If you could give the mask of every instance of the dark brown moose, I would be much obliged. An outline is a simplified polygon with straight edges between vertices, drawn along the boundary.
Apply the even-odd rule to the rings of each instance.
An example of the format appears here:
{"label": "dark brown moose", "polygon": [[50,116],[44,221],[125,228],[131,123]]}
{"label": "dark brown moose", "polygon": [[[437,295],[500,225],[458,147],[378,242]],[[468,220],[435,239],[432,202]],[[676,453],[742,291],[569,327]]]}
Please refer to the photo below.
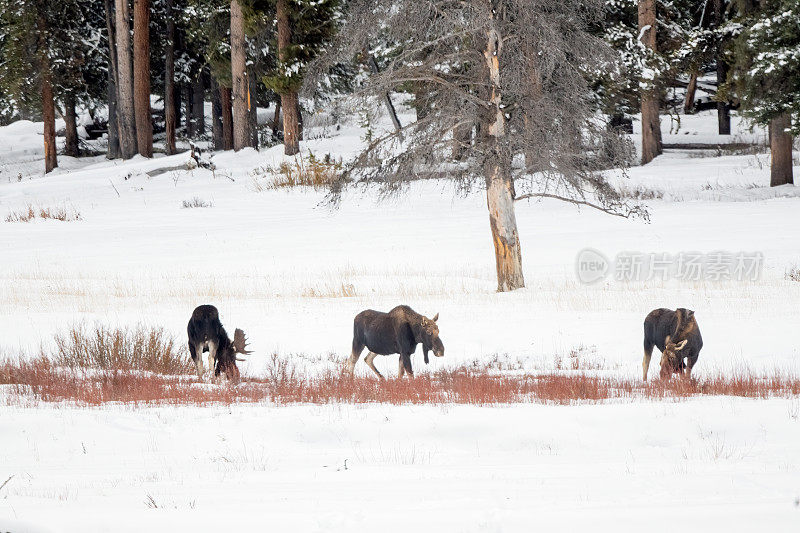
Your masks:
{"label": "dark brown moose", "polygon": [[669,378],[673,373],[677,373],[688,379],[703,347],[703,341],[694,315],[694,311],[683,308],[679,308],[674,311],[669,309],[662,308],[651,311],[644,320],[644,340],[643,379],[647,381],[647,375],[654,345],[662,352],[660,376],[663,380]]}
{"label": "dark brown moose", "polygon": [[198,376],[202,379],[203,373],[202,353],[208,352],[209,371],[213,371],[213,376],[218,378],[223,372],[229,380],[238,381],[240,375],[236,362],[245,360],[237,358],[237,354],[247,354],[252,353],[246,349],[247,342],[244,332],[240,329],[235,330],[233,342],[230,340],[219,319],[219,311],[212,305],[201,305],[194,310],[187,327],[189,352],[196,367]]}
{"label": "dark brown moose", "polygon": [[409,306],[399,305],[387,313],[371,310],[366,310],[358,314],[354,320],[354,330],[351,355],[348,362],[347,371],[352,374],[356,363],[365,347],[369,350],[365,362],[379,378],[384,379],[381,373],[374,367],[373,360],[378,355],[399,354],[399,378],[406,373],[413,378],[413,371],[410,357],[415,351],[418,344],[422,344],[425,363],[429,362],[428,353],[431,349],[436,357],[444,356],[444,347],[439,335],[439,330],[437,325],[438,313],[432,318],[428,318],[413,311]]}

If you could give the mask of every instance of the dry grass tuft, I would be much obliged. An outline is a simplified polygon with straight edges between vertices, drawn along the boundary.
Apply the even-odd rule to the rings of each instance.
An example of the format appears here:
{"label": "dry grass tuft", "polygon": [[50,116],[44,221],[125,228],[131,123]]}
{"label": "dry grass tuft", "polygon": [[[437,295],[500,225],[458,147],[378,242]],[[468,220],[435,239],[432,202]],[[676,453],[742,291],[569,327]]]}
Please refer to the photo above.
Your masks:
{"label": "dry grass tuft", "polygon": [[120,371],[141,371],[172,375],[190,373],[194,368],[190,361],[185,347],[176,345],[174,338],[162,328],[147,327],[141,324],[133,328],[112,328],[99,324],[89,327],[84,324],[74,325],[66,334],[59,334],[54,337],[55,347],[50,353],[41,353],[43,358],[59,367]]}
{"label": "dry grass tuft", "polygon": [[791,281],[800,282],[800,267],[794,266],[789,268],[786,272],[785,277],[786,280]]}
{"label": "dry grass tuft", "polygon": [[302,289],[301,296],[311,298],[337,298],[354,297],[358,295],[354,285],[351,283],[345,283],[343,282],[338,285],[333,285],[321,288],[309,287]]}
{"label": "dry grass tuft", "polygon": [[26,208],[18,211],[13,211],[5,217],[5,222],[29,222],[36,219],[48,219],[62,221],[75,221],[82,220],[80,213],[73,209],[68,209],[65,207],[35,207],[29,204]]}
{"label": "dry grass tuft", "polygon": [[213,207],[213,203],[209,202],[197,197],[194,197],[190,200],[182,200],[182,209],[197,208],[209,208]]}
{"label": "dry grass tuft", "polygon": [[[296,156],[291,162],[283,161],[277,169],[266,167],[257,170],[253,180],[253,187],[258,193],[266,190],[288,188],[302,186],[317,189],[327,189],[339,175],[343,166],[341,160],[336,160],[327,154],[321,159],[310,153],[306,158]],[[273,174],[273,178],[266,179],[262,176]]]}

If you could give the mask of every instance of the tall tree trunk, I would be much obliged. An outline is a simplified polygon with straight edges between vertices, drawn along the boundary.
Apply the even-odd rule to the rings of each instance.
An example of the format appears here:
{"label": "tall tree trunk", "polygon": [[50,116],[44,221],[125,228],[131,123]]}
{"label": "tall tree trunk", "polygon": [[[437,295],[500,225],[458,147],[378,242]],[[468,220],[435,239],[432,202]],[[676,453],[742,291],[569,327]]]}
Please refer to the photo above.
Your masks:
{"label": "tall tree trunk", "polygon": [[282,130],[281,111],[281,100],[280,95],[276,101],[275,108],[272,126],[272,134],[273,138],[277,138],[278,133]]}
{"label": "tall tree trunk", "polygon": [[299,145],[300,129],[298,107],[298,94],[295,92],[288,92],[281,95],[283,116],[284,150],[285,155],[295,155],[299,153]]}
{"label": "tall tree trunk", "polygon": [[204,106],[205,88],[205,73],[201,70],[197,75],[194,82],[192,92],[193,101],[192,102],[192,113],[193,133],[196,135],[203,135],[205,132],[205,111]]}
{"label": "tall tree trunk", "polygon": [[131,55],[130,22],[130,14],[127,0],[115,0],[115,8],[116,26],[115,30],[117,54],[117,73],[118,104],[117,113],[121,156],[126,159],[133,157],[137,151],[137,140],[134,113],[132,60]]}
{"label": "tall tree trunk", "polygon": [[[731,131],[730,108],[730,103],[726,100],[717,100],[718,129],[719,135],[730,135]],[[717,70],[718,95],[720,94],[719,87],[726,81],[729,68],[721,52],[718,50],[716,59],[717,65],[716,72]]]}
{"label": "tall tree trunk", "polygon": [[176,127],[176,139],[177,137],[177,132],[181,127],[182,120],[183,116],[182,112],[183,98],[183,84],[175,82],[173,95],[174,94],[175,123]]}
{"label": "tall tree trunk", "polygon": [[105,0],[106,27],[109,47],[108,84],[108,136],[107,159],[115,159],[121,156],[120,147],[118,126],[117,105],[117,58],[115,42],[114,19],[114,9],[112,0]]}
{"label": "tall tree trunk", "polygon": [[[729,135],[731,132],[730,115],[730,105],[728,101],[717,100],[718,128],[718,133],[722,135]],[[716,65],[718,96],[719,95],[721,86],[726,82],[729,68],[725,60],[722,43],[718,42],[716,48]],[[724,0],[714,0],[714,24],[716,28],[721,28],[723,24],[724,12]]]}
{"label": "tall tree trunk", "polygon": [[[300,129],[300,119],[298,95],[296,91],[287,91],[281,95],[284,124],[284,155],[294,155],[299,153]],[[288,49],[291,44],[291,29],[289,17],[289,8],[287,0],[277,0],[276,10],[278,61],[284,65],[289,61]]]}
{"label": "tall tree trunk", "polygon": [[220,87],[220,99],[222,118],[222,125],[223,147],[224,150],[231,150],[233,147],[233,135],[232,114],[231,89],[226,87]]}
{"label": "tall tree trunk", "polygon": [[42,109],[45,164],[45,174],[58,167],[56,151],[55,120],[55,108],[53,92],[51,67],[49,55],[49,45],[48,28],[45,10],[40,7],[37,16],[38,50],[42,97]]}
{"label": "tall tree trunk", "polygon": [[67,93],[64,98],[64,113],[63,117],[65,121],[65,155],[73,157],[79,157],[79,143],[77,130],[76,111],[76,100],[73,94]]}
{"label": "tall tree trunk", "polygon": [[175,49],[175,32],[173,0],[166,0],[166,38],[165,61],[165,78],[164,83],[165,93],[164,100],[165,122],[165,150],[168,155],[176,154],[176,126],[175,87],[174,75],[175,65],[174,59]]}
{"label": "tall tree trunk", "polygon": [[186,136],[190,138],[194,137],[194,128],[192,108],[193,99],[192,84],[190,83],[184,83],[182,87],[184,106],[184,120]]}
{"label": "tall tree trunk", "polygon": [[222,110],[219,86],[215,78],[212,77],[210,91],[211,95],[212,113],[212,131],[213,145],[215,150],[220,150],[224,149],[224,145],[222,119]]}
{"label": "tall tree trunk", "polygon": [[152,157],[153,151],[152,114],[150,104],[150,69],[149,36],[150,0],[134,0],[134,43],[133,47],[134,55],[134,102],[138,153],[145,157]]}
{"label": "tall tree trunk", "polygon": [[484,53],[488,69],[488,85],[490,89],[489,101],[490,111],[486,113],[486,131],[493,145],[490,159],[486,164],[487,205],[495,252],[499,293],[524,287],[521,249],[517,227],[514,206],[514,189],[512,177],[510,156],[506,148],[506,126],[502,100],[500,66],[502,47],[502,37],[495,27],[489,31],[487,46]]}
{"label": "tall tree trunk", "polygon": [[231,57],[232,79],[233,113],[233,138],[234,150],[241,150],[250,144],[247,98],[248,94],[248,84],[246,66],[245,34],[244,29],[244,17],[239,0],[231,0]]}
{"label": "tall tree trunk", "polygon": [[698,72],[691,72],[689,81],[685,97],[684,106],[684,113],[687,114],[692,113],[694,106],[698,76]]}
{"label": "tall tree trunk", "polygon": [[771,151],[771,177],[770,186],[777,186],[787,184],[793,184],[792,151],[792,146],[793,142],[791,134],[787,131],[791,125],[791,119],[789,113],[784,114],[772,120],[769,125],[769,131]]}
{"label": "tall tree trunk", "polygon": [[248,94],[248,111],[250,138],[250,145],[257,150],[259,146],[258,133],[257,100],[257,86],[255,76],[249,75]]}
{"label": "tall tree trunk", "polygon": [[[649,88],[643,90],[641,96],[642,136],[642,151],[641,164],[646,164],[662,153],[662,139],[660,127],[660,110],[659,101],[658,80],[652,79]],[[638,0],[638,23],[642,43],[653,51],[657,51],[656,40],[656,0]]]}

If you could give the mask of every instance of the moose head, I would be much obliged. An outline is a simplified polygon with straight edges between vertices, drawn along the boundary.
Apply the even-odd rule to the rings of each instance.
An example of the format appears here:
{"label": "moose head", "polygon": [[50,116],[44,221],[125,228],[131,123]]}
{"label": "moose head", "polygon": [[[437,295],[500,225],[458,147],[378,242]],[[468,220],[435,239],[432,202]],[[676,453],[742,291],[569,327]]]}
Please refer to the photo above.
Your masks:
{"label": "moose head", "polygon": [[234,334],[234,339],[221,348],[217,356],[216,364],[215,375],[218,376],[224,373],[227,379],[234,382],[238,381],[240,377],[240,373],[236,364],[237,361],[245,361],[245,359],[237,357],[237,354],[247,355],[253,352],[246,349],[247,341],[244,331],[237,328]]}
{"label": "moose head", "polygon": [[428,351],[433,350],[434,355],[438,357],[444,356],[444,347],[439,335],[439,329],[436,323],[439,317],[439,312],[432,318],[422,317],[421,324],[421,338],[423,349],[424,360],[427,365],[429,362]]}
{"label": "moose head", "polygon": [[674,373],[680,373],[683,365],[683,358],[679,353],[686,345],[688,341],[685,339],[677,343],[672,342],[669,335],[665,340],[665,347],[663,352],[662,352],[660,376],[661,379],[667,379]]}

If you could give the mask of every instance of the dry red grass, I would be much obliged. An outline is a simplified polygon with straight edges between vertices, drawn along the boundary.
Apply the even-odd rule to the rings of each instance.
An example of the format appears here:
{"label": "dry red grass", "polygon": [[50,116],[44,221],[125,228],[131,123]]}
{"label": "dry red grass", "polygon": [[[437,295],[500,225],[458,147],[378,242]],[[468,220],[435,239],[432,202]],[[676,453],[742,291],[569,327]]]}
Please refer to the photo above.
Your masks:
{"label": "dry red grass", "polygon": [[471,367],[419,375],[415,378],[380,381],[374,378],[352,377],[335,373],[306,376],[294,371],[247,378],[236,384],[212,385],[198,382],[195,377],[187,375],[164,375],[132,370],[102,370],[57,366],[44,356],[28,361],[6,361],[0,364],[0,385],[7,385],[7,401],[75,402],[80,405],[98,405],[110,402],[137,404],[189,404],[268,402],[278,404],[312,403],[463,404],[483,405],[517,403],[573,404],[611,400],[631,401],[646,400],[678,400],[707,395],[722,395],[757,398],[800,396],[800,377],[783,373],[768,375],[742,374],[729,376],[717,375],[690,381],[675,379],[645,383],[629,378],[593,376],[581,372],[508,375],[498,375]]}

